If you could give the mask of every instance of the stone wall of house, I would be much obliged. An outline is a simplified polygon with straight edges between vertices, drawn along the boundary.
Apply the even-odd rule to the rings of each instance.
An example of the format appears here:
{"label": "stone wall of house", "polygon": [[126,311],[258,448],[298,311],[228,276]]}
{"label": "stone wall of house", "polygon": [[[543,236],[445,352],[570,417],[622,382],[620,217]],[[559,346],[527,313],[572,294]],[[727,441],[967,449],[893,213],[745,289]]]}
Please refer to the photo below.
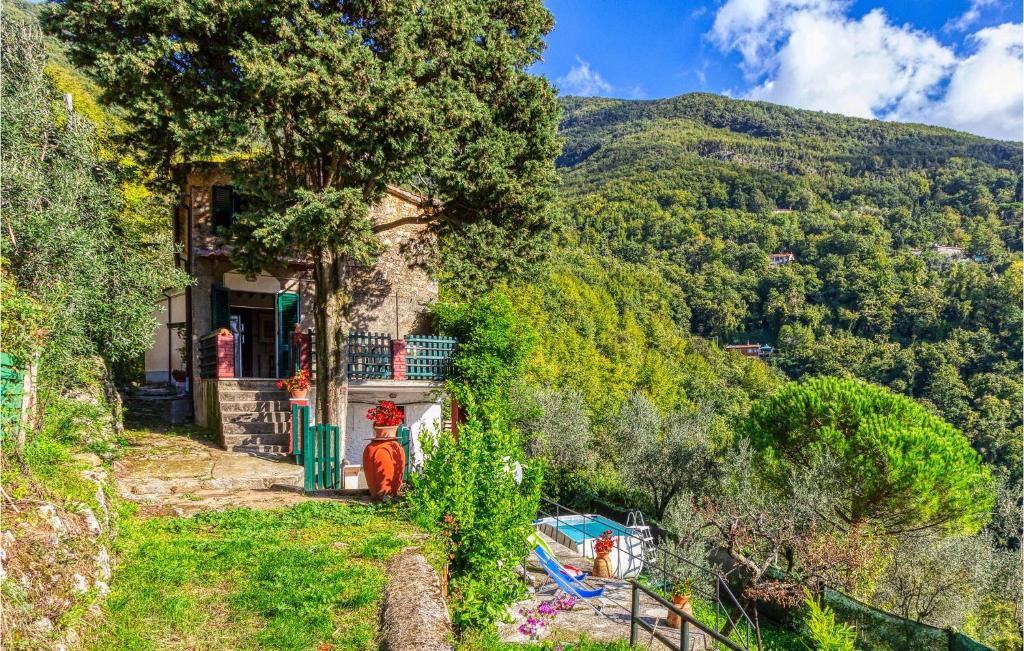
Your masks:
{"label": "stone wall of house", "polygon": [[384,200],[371,211],[371,217],[384,248],[372,266],[350,265],[349,271],[352,300],[350,304],[349,317],[354,330],[385,333],[397,338],[410,334],[431,334],[428,307],[437,301],[438,291],[434,268],[437,260],[437,244],[436,235],[420,204],[400,191],[392,191],[385,195]]}

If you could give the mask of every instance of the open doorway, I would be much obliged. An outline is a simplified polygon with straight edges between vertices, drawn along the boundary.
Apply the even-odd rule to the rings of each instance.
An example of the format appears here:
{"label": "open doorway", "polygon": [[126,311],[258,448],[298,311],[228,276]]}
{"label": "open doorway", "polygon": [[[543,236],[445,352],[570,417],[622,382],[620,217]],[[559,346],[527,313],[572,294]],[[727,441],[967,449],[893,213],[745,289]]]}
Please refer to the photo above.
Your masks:
{"label": "open doorway", "polygon": [[291,353],[292,334],[299,320],[299,294],[291,292],[254,292],[230,289],[216,284],[211,291],[211,309],[213,328],[228,327],[234,335],[234,357],[235,377],[248,378],[277,378],[290,376],[295,370],[295,362]]}

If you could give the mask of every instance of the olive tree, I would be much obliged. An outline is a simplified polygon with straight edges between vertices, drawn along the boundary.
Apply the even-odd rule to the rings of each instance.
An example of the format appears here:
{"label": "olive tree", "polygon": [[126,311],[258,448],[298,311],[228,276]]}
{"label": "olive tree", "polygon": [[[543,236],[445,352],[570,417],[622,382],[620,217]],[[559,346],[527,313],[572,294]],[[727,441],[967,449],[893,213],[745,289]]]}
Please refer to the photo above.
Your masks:
{"label": "olive tree", "polygon": [[931,529],[974,533],[983,525],[993,507],[992,480],[988,469],[963,433],[909,398],[859,380],[817,377],[789,384],[753,406],[744,430],[760,456],[757,462],[773,487],[784,493],[792,493],[789,468],[811,468],[824,454],[837,460],[835,480],[841,497],[833,512],[838,522],[847,527],[869,525],[889,534]]}
{"label": "olive tree", "polygon": [[50,6],[48,27],[68,40],[74,59],[94,71],[109,100],[123,106],[136,133],[153,158],[166,164],[237,153],[231,174],[248,199],[233,233],[243,271],[254,272],[291,253],[310,258],[316,279],[317,379],[318,412],[327,423],[343,422],[344,350],[348,327],[349,267],[370,261],[381,245],[368,213],[390,184],[414,184],[434,201],[430,212],[443,231],[461,233],[467,243],[447,247],[446,255],[473,260],[459,268],[466,286],[477,287],[522,270],[521,261],[533,258],[547,230],[555,181],[557,104],[552,86],[526,70],[539,59],[554,20],[539,0],[512,3],[489,0],[307,2],[300,0],[212,3],[154,3],[143,0],[112,1],[68,0]]}
{"label": "olive tree", "polygon": [[617,460],[620,476],[626,485],[650,501],[656,519],[662,519],[671,505],[684,490],[699,496],[711,490],[718,478],[718,463],[714,452],[711,432],[716,420],[708,408],[700,408],[687,412],[680,411],[665,415],[641,392],[633,392],[613,423],[613,432],[617,447]]}

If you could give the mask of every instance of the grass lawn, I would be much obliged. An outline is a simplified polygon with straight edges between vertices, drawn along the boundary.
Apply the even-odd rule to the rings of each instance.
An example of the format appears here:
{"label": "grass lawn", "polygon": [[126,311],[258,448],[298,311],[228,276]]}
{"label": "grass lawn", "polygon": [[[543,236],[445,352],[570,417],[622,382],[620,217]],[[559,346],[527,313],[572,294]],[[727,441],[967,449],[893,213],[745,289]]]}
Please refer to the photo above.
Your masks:
{"label": "grass lawn", "polygon": [[92,649],[128,650],[145,649],[375,649],[379,608],[384,582],[383,561],[418,538],[418,532],[399,509],[310,500],[287,510],[263,511],[243,509],[198,514],[190,518],[131,519],[124,524],[117,544],[118,563],[100,621],[89,635]]}

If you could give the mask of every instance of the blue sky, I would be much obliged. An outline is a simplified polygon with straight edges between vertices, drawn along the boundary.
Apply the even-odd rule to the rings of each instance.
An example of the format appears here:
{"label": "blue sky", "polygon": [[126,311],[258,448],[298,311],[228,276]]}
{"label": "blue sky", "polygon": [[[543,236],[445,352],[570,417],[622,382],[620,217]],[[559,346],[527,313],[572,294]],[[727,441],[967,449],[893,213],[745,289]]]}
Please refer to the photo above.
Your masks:
{"label": "blue sky", "polygon": [[1021,0],[916,0],[912,2],[821,0],[708,0],[704,2],[581,0],[546,0],[556,22],[543,63],[535,70],[549,77],[563,93],[630,98],[662,98],[695,91],[712,92],[858,116],[937,124],[992,137],[1021,140],[1024,67],[1022,56]]}

